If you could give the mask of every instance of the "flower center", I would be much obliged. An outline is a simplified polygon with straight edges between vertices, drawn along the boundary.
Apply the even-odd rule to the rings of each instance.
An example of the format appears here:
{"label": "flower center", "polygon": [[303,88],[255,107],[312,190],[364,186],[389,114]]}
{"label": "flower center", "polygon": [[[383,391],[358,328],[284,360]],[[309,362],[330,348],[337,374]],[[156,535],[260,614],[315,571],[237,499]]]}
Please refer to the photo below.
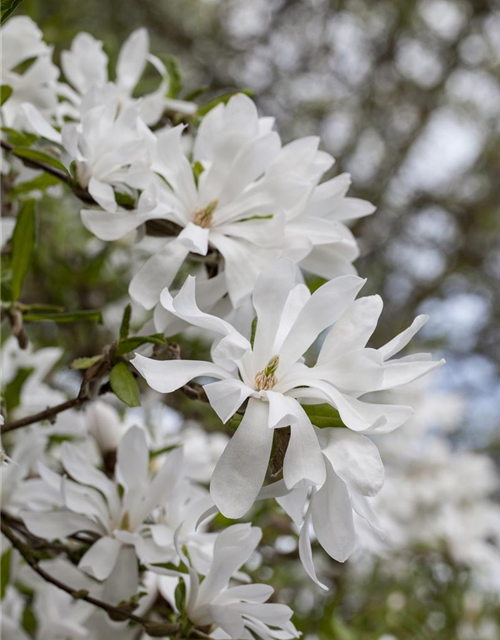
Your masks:
{"label": "flower center", "polygon": [[279,355],[275,355],[270,359],[265,368],[256,374],[255,379],[255,387],[257,391],[270,390],[274,388],[278,381],[277,377],[274,375],[277,369],[279,364]]}
{"label": "flower center", "polygon": [[211,227],[213,214],[214,211],[218,205],[218,201],[219,200],[215,199],[208,204],[205,208],[201,209],[196,209],[192,216],[192,222],[197,225],[201,227],[206,229]]}

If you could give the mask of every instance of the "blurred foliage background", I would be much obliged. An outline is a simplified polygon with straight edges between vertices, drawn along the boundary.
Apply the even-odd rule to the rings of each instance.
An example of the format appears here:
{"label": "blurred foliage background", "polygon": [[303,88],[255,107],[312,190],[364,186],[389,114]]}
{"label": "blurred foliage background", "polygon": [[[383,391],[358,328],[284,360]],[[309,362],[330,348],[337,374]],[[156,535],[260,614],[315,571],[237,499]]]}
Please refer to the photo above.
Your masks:
{"label": "blurred foliage background", "polygon": [[[500,213],[500,6],[496,0],[337,0],[88,0],[83,4],[74,0],[25,0],[20,10],[38,22],[55,51],[55,60],[82,29],[103,40],[112,61],[127,35],[140,25],[149,28],[152,52],[178,56],[186,95],[203,88],[197,99],[201,104],[226,90],[250,89],[263,114],[275,116],[282,139],[319,134],[324,149],[337,157],[334,173],[348,171],[354,180],[351,194],[372,201],[378,212],[353,227],[363,253],[357,264],[360,275],[370,277],[365,293],[381,293],[386,305],[375,341],[378,345],[406,326],[419,311],[432,315],[419,340],[448,359],[434,384],[465,398],[466,408],[460,433],[454,435],[456,447],[486,450],[500,461]],[[476,595],[468,571],[454,564],[444,553],[420,551],[403,560],[408,571],[398,573],[396,561],[381,562],[360,576],[337,565],[331,567],[334,589],[326,596],[306,581],[297,589],[298,569],[292,561],[297,552],[278,554],[272,575],[259,576],[281,588],[279,597],[297,610],[297,622],[309,638],[349,640],[424,640],[431,639],[488,640],[498,638],[499,614],[497,595]],[[116,304],[121,313],[128,280],[120,256],[128,247],[105,246],[90,238],[79,222],[79,203],[70,197],[62,203],[45,198],[36,267],[30,275],[28,292],[34,299],[81,310]],[[49,325],[36,329],[40,344],[64,343],[70,358],[96,353],[109,338],[105,330],[82,324],[56,328]],[[275,514],[262,514],[262,524],[271,538],[277,526]]]}

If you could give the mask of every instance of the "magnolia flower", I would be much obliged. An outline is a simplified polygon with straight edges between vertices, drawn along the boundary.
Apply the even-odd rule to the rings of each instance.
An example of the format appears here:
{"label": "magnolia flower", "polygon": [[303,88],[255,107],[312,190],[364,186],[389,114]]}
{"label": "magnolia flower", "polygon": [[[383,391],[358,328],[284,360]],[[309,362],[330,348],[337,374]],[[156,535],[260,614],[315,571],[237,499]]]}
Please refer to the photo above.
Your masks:
{"label": "magnolia flower", "polygon": [[103,209],[114,212],[118,207],[116,201],[114,188],[126,193],[132,193],[125,183],[128,166],[147,153],[148,142],[154,141],[154,135],[141,119],[136,105],[131,104],[122,108],[118,92],[111,83],[101,87],[95,87],[86,94],[80,106],[80,122],[76,124],[65,124],[60,133],[49,124],[35,107],[28,103],[22,105],[22,111],[31,128],[39,135],[64,147],[70,158],[75,161],[77,179],[81,186],[88,189],[89,193]]}
{"label": "magnolia flower", "polygon": [[[195,103],[167,98],[169,79],[165,66],[160,59],[149,53],[149,36],[146,29],[142,28],[134,31],[124,43],[119,53],[116,68],[116,78],[114,83],[122,105],[128,105],[134,102],[132,95],[149,61],[161,77],[161,82],[157,90],[141,98],[139,104],[141,118],[149,125],[155,124],[166,109],[183,113],[191,114],[196,111]],[[80,102],[93,87],[102,87],[108,83],[108,58],[103,49],[103,43],[95,39],[88,33],[81,32],[73,39],[70,50],[61,52],[61,65],[66,79],[71,86],[59,84],[59,93],[69,101],[61,105],[62,110],[74,119],[78,119]]]}
{"label": "magnolia flower", "polygon": [[[262,536],[261,530],[246,523],[231,526],[219,533],[215,542],[213,559],[206,577],[200,582],[198,575],[180,548],[179,553],[188,568],[189,574],[175,574],[185,580],[187,589],[185,608],[188,618],[192,623],[201,627],[217,627],[209,636],[213,638],[243,640],[252,640],[256,636],[264,640],[289,640],[300,636],[291,621],[292,610],[286,605],[265,602],[273,595],[273,588],[263,584],[249,584],[230,587],[230,580],[238,569],[244,565],[256,548]],[[159,567],[151,569],[162,575],[169,576],[165,582],[160,581],[160,590],[169,600],[172,592],[170,585],[172,572]]]}
{"label": "magnolia flower", "polygon": [[79,568],[98,580],[107,580],[118,571],[132,594],[137,586],[137,563],[134,546],[141,552],[148,549],[147,541],[133,534],[142,532],[143,522],[156,508],[169,500],[182,463],[182,450],[178,449],[168,454],[163,465],[155,477],[151,478],[148,473],[149,455],[144,432],[137,427],[131,427],[124,436],[118,448],[116,470],[118,485],[88,462],[83,453],[76,446],[64,443],[61,456],[63,467],[73,480],[66,479],[41,467],[42,478],[48,486],[61,492],[63,507],[44,512],[23,512],[22,517],[29,530],[43,538],[52,539],[64,537],[79,532],[84,532],[98,538],[80,560]]}
{"label": "magnolia flower", "polygon": [[282,148],[278,134],[272,130],[273,118],[259,118],[254,102],[244,95],[236,95],[226,105],[220,104],[204,117],[194,141],[193,164],[187,157],[182,144],[183,124],[168,130],[160,135],[153,150],[151,168],[138,165],[130,171],[128,179],[131,185],[144,190],[137,211],[121,211],[112,215],[97,211],[82,211],[82,220],[87,228],[104,240],[117,239],[151,219],[167,219],[182,228],[178,237],[166,242],[162,248],[149,258],[131,282],[129,291],[132,298],[147,308],[153,308],[158,302],[161,289],[170,285],[190,252],[205,256],[213,249],[218,250],[224,259],[225,285],[234,306],[238,306],[251,292],[262,268],[281,255],[286,211],[291,209],[308,194],[317,177],[331,164],[331,157],[317,151],[318,140],[305,139]]}
{"label": "magnolia flower", "polygon": [[[16,126],[19,113],[19,107],[23,102],[28,102],[34,105],[47,116],[51,116],[55,111],[57,105],[56,88],[56,81],[59,75],[58,69],[51,61],[52,49],[43,40],[43,34],[34,22],[28,16],[14,16],[0,29],[0,36],[2,43],[2,84],[11,87],[12,93],[1,108],[3,125],[10,127]],[[17,70],[20,64],[33,58],[32,64],[22,74]]]}
{"label": "magnolia flower", "polygon": [[[175,360],[157,361],[137,354],[132,362],[152,388],[163,393],[173,392],[194,378],[207,377],[220,379],[204,386],[208,399],[221,420],[227,422],[248,398],[243,419],[216,466],[211,483],[211,494],[217,506],[226,517],[239,518],[251,507],[263,484],[271,451],[274,429],[290,426],[291,436],[284,460],[283,475],[288,489],[300,486],[323,486],[327,472],[317,435],[301,403],[327,403],[337,409],[344,424],[355,432],[389,432],[403,424],[412,413],[412,407],[374,403],[362,398],[364,394],[405,384],[427,373],[440,364],[424,354],[393,360],[393,356],[405,347],[428,318],[420,315],[411,326],[379,350],[365,347],[375,328],[382,309],[382,301],[377,295],[354,301],[365,281],[356,276],[343,276],[328,282],[311,295],[305,284],[295,285],[295,267],[289,260],[279,260],[262,272],[257,281],[252,299],[257,318],[254,343],[228,322],[200,311],[194,298],[194,279],[189,278],[174,299],[166,288],[160,299],[167,310],[188,322],[219,335],[212,348],[212,362]],[[327,335],[314,366],[304,364],[303,357],[321,332],[333,325]]]}

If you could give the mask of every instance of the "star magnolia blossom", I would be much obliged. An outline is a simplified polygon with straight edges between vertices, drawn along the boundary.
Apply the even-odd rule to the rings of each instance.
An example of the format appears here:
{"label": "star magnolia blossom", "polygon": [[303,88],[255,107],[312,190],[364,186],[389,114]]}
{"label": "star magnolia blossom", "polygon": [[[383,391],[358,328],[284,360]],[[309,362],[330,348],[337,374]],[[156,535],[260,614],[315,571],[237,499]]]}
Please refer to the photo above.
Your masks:
{"label": "star magnolia blossom", "polygon": [[100,581],[110,578],[117,566],[123,574],[123,580],[133,586],[137,581],[137,562],[133,546],[139,553],[148,551],[148,543],[138,535],[142,530],[144,521],[156,508],[169,500],[182,466],[182,449],[176,449],[168,454],[163,465],[155,477],[151,478],[148,472],[149,454],[144,433],[139,427],[131,427],[122,439],[118,448],[116,471],[118,480],[123,489],[122,494],[117,484],[93,466],[76,446],[65,443],[62,448],[61,458],[64,468],[73,480],[65,479],[47,469],[41,468],[42,477],[49,489],[61,492],[63,508],[43,512],[23,511],[22,516],[29,530],[43,538],[50,539],[65,537],[78,532],[86,532],[99,538],[80,559],[79,568]]}
{"label": "star magnolia blossom", "polygon": [[[366,215],[374,210],[369,203],[344,198],[345,182],[343,176],[314,190],[321,177],[334,161],[331,156],[318,150],[319,138],[303,138],[283,147],[277,133],[272,130],[273,118],[259,118],[254,102],[244,95],[236,95],[225,105],[220,104],[205,116],[195,138],[191,164],[182,145],[183,124],[160,134],[153,151],[151,167],[136,162],[127,179],[131,185],[144,190],[137,211],[121,211],[112,215],[93,210],[81,211],[85,226],[103,240],[115,240],[151,219],[166,219],[181,227],[178,237],[169,241],[148,259],[129,285],[131,297],[147,308],[155,307],[163,287],[170,286],[190,251],[203,256],[215,248],[224,258],[225,289],[235,307],[249,295],[262,268],[285,252],[298,260],[311,253],[316,245],[334,252],[337,258],[328,262],[329,273],[336,266],[336,275],[353,271],[351,262],[357,255],[357,245],[352,235],[341,221],[357,215]],[[312,257],[308,265],[314,269]],[[284,232],[289,221],[290,229]]]}
{"label": "star magnolia blossom", "polygon": [[[12,127],[18,125],[19,107],[22,103],[28,102],[34,105],[49,117],[54,114],[57,106],[56,81],[59,75],[59,69],[51,62],[52,48],[43,42],[42,32],[32,20],[26,16],[14,16],[0,30],[0,36],[2,43],[2,84],[11,87],[12,93],[2,106],[2,120],[4,126]],[[16,70],[20,64],[34,58],[31,65],[22,74]]]}
{"label": "star magnolia blossom", "polygon": [[[252,298],[257,320],[254,344],[226,321],[199,311],[194,296],[194,278],[189,278],[174,299],[166,288],[161,294],[161,302],[168,311],[193,325],[201,327],[221,336],[212,346],[212,362],[174,360],[161,362],[137,354],[132,362],[153,389],[165,393],[174,391],[193,379],[202,376],[220,379],[204,387],[211,405],[225,423],[248,398],[248,402],[242,422],[218,462],[211,481],[211,494],[217,506],[226,517],[240,518],[252,505],[262,486],[270,456],[274,429],[291,426],[291,435],[283,466],[284,481],[289,489],[300,486],[322,486],[326,478],[326,468],[316,433],[301,403],[328,403],[337,409],[346,427],[357,432],[388,432],[402,425],[412,413],[411,407],[375,403],[359,398],[367,393],[403,385],[427,373],[440,364],[424,354],[392,360],[426,321],[426,316],[419,316],[409,328],[378,350],[366,348],[366,344],[375,328],[382,309],[382,301],[377,295],[354,301],[365,281],[356,276],[343,276],[328,282],[311,295],[305,284],[295,285],[295,267],[289,260],[280,260],[270,265],[258,278]],[[319,335],[333,323],[313,367],[305,366],[303,356]]]}
{"label": "star magnolia blossom", "polygon": [[[124,43],[119,53],[116,69],[116,79],[114,83],[122,105],[127,105],[133,102],[132,94],[143,74],[148,61],[161,76],[161,82],[157,90],[141,98],[138,104],[142,119],[149,125],[155,124],[167,109],[189,114],[196,112],[196,104],[167,98],[169,83],[168,75],[164,65],[158,57],[149,54],[149,36],[145,28],[135,30]],[[82,100],[88,91],[94,87],[104,87],[108,82],[108,58],[103,49],[103,43],[95,39],[89,33],[81,32],[73,39],[70,50],[61,52],[61,65],[66,79],[72,87],[62,83],[58,85],[59,93],[68,100],[60,104],[60,111],[73,119],[79,119],[79,108]]]}
{"label": "star magnolia blossom", "polygon": [[[291,621],[292,611],[287,605],[266,602],[274,592],[272,587],[262,584],[251,584],[230,586],[230,580],[242,565],[244,565],[255,550],[262,536],[262,531],[258,528],[246,523],[231,526],[218,534],[215,544],[212,563],[206,577],[200,582],[197,572],[193,570],[188,559],[179,548],[179,553],[188,568],[189,574],[177,574],[159,567],[150,567],[154,572],[168,576],[176,575],[185,579],[187,588],[186,605],[186,612],[191,622],[202,627],[216,625],[217,629],[210,634],[211,638],[242,640],[252,640],[256,637],[266,640],[290,640],[300,636]],[[168,599],[172,592],[172,588],[164,589],[160,581],[160,589]]]}
{"label": "star magnolia blossom", "polygon": [[111,83],[102,87],[94,87],[85,96],[80,105],[80,123],[64,124],[60,133],[47,121],[33,105],[26,103],[22,105],[22,110],[31,129],[41,136],[62,146],[69,156],[70,162],[74,160],[76,164],[76,173],[79,184],[88,190],[91,196],[107,211],[117,211],[117,206],[114,189],[127,193],[133,194],[125,179],[130,165],[136,160],[148,153],[148,144],[154,141],[154,135],[141,119],[137,105],[132,103],[122,108],[119,93]]}

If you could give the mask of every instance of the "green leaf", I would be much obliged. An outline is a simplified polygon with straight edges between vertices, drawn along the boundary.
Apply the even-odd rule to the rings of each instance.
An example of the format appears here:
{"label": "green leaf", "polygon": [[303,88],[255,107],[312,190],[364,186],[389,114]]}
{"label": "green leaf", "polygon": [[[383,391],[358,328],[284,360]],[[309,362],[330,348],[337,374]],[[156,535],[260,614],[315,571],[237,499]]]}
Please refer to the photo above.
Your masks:
{"label": "green leaf", "polygon": [[338,411],[328,404],[324,403],[325,404],[303,405],[302,406],[312,423],[316,426],[320,428],[341,427],[345,426],[341,419]]}
{"label": "green leaf", "polygon": [[18,369],[14,378],[5,386],[3,402],[8,413],[12,411],[19,406],[22,389],[24,384],[34,370],[33,368],[21,368]]}
{"label": "green leaf", "polygon": [[224,94],[216,98],[207,104],[199,107],[197,113],[200,116],[205,116],[207,113],[220,104],[226,104],[234,96],[240,93],[250,96],[254,93],[250,90],[242,90],[240,91],[235,91]]}
{"label": "green leaf", "polygon": [[12,279],[11,283],[12,291],[12,300],[15,301],[19,298],[22,290],[22,286],[29,267],[33,251],[35,245],[36,233],[35,200],[28,200],[23,206],[18,216],[11,242],[12,258],[11,264],[12,270]]}
{"label": "green leaf", "polygon": [[1,130],[7,134],[7,141],[14,146],[25,147],[29,147],[37,140],[37,136],[35,134],[20,132],[14,129],[7,127],[2,127]]}
{"label": "green leaf", "polygon": [[0,25],[3,25],[7,19],[22,1],[23,0],[2,0],[2,7],[0,13]]}
{"label": "green leaf", "polygon": [[180,579],[175,591],[174,595],[176,607],[178,611],[182,614],[185,610],[186,604],[186,586],[184,580]]}
{"label": "green leaf", "polygon": [[250,342],[253,349],[256,334],[258,317],[256,316],[252,322],[251,329],[251,333]]}
{"label": "green leaf", "polygon": [[13,90],[9,85],[1,85],[0,88],[0,106],[2,106],[9,98],[12,94]]}
{"label": "green leaf", "polygon": [[17,184],[11,191],[9,195],[11,196],[16,196],[31,192],[32,190],[44,191],[48,188],[56,185],[60,183],[60,180],[56,177],[47,173],[44,173],[29,181]]}
{"label": "green leaf", "polygon": [[162,333],[145,336],[134,336],[120,341],[117,348],[116,353],[118,355],[122,355],[130,352],[134,350],[140,346],[144,344],[148,344],[163,345],[167,342]]}
{"label": "green leaf", "polygon": [[164,64],[169,77],[169,85],[167,95],[168,98],[176,98],[179,94],[182,88],[183,84],[178,60],[175,56],[169,55],[162,55],[161,58]]}
{"label": "green leaf", "polygon": [[63,172],[67,175],[69,175],[67,168],[55,157],[42,151],[24,147],[15,146],[12,150],[13,153],[19,157],[39,163],[43,163],[53,167]]}
{"label": "green leaf", "polygon": [[10,577],[11,555],[12,549],[9,549],[2,554],[0,564],[0,599],[3,600],[5,596],[7,586],[9,583]]}
{"label": "green leaf", "polygon": [[140,406],[140,398],[138,384],[128,367],[124,362],[119,362],[112,368],[110,375],[110,385],[117,397],[130,407]]}
{"label": "green leaf", "polygon": [[77,370],[84,370],[89,368],[101,360],[105,356],[101,355],[97,355],[92,357],[84,357],[78,358],[72,361],[70,365],[70,369]]}
{"label": "green leaf", "polygon": [[127,338],[129,334],[130,328],[131,313],[132,309],[130,304],[126,304],[128,305],[125,307],[121,323],[119,335],[121,341]]}
{"label": "green leaf", "polygon": [[45,312],[33,313],[29,312],[23,315],[23,320],[26,322],[31,322],[52,321],[56,323],[69,323],[79,321],[85,321],[96,322],[102,325],[102,314],[100,311],[92,310],[81,310],[83,311],[63,312]]}

